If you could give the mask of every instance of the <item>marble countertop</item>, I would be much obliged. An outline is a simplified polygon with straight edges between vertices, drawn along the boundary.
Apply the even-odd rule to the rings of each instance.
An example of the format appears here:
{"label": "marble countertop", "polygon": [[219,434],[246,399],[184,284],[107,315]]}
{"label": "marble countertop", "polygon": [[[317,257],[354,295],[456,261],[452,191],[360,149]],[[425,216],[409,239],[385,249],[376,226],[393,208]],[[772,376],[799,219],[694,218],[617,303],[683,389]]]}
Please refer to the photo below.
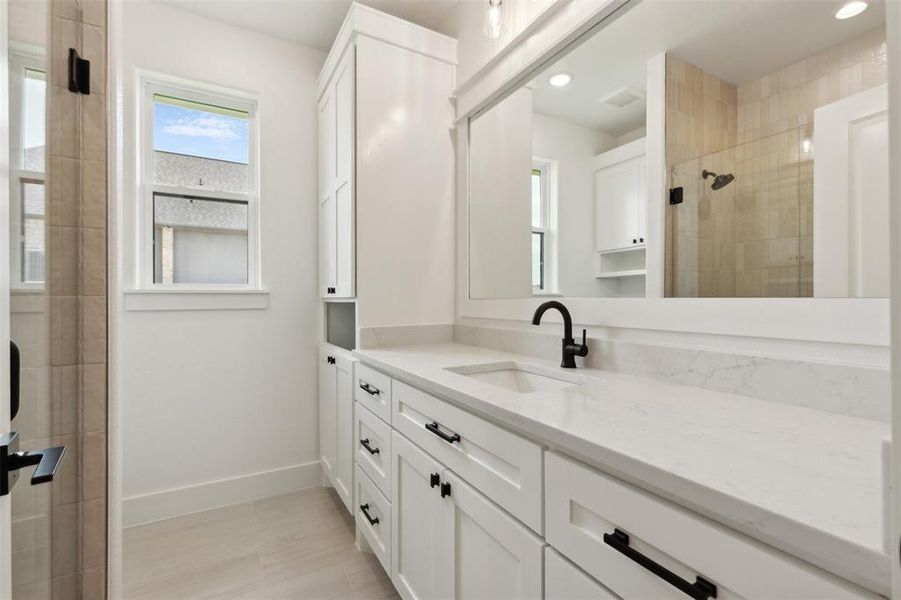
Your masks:
{"label": "marble countertop", "polygon": [[[882,442],[890,436],[890,426],[883,423],[628,375],[588,369],[566,370],[542,360],[461,344],[439,344],[357,350],[354,354],[368,365],[562,451],[880,594],[890,592],[889,557],[884,553],[883,526]],[[512,361],[582,380],[579,386],[524,394],[515,392],[447,370],[451,367]]]}

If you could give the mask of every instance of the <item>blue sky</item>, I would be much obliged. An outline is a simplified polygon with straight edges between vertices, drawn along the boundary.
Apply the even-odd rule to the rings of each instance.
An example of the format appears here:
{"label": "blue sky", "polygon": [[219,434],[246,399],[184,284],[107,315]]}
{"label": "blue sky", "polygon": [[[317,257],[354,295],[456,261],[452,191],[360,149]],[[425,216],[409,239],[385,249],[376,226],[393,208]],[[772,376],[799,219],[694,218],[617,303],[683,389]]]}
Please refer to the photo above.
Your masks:
{"label": "blue sky", "polygon": [[153,141],[155,150],[163,151],[248,164],[248,119],[236,117],[159,102],[155,102],[155,107]]}

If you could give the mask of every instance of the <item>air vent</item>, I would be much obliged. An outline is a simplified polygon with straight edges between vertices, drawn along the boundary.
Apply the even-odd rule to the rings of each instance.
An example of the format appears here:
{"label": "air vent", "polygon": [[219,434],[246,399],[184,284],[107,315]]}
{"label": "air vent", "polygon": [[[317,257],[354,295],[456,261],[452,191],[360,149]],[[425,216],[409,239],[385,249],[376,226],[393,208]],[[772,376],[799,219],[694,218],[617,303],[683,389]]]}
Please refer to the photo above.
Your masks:
{"label": "air vent", "polygon": [[630,88],[623,88],[601,99],[600,102],[609,106],[616,108],[625,108],[639,101],[643,98],[643,93],[637,90]]}

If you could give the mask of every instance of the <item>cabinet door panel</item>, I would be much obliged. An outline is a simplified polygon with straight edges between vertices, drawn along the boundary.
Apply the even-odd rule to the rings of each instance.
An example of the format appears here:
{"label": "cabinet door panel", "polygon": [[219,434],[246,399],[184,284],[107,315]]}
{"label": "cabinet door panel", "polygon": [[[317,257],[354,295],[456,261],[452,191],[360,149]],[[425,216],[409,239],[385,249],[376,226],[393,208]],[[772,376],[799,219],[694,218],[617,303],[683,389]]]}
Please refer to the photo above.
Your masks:
{"label": "cabinet door panel", "polygon": [[353,373],[355,361],[345,356],[335,356],[336,387],[335,393],[336,409],[336,452],[334,484],[339,496],[349,511],[353,514],[353,454],[355,446],[353,436]]}
{"label": "cabinet door panel", "polygon": [[325,297],[329,296],[328,289],[335,286],[335,270],[336,212],[335,190],[336,170],[335,135],[335,104],[332,89],[330,85],[319,102],[318,122],[319,130],[319,261],[320,296]]}
{"label": "cabinet door panel", "polygon": [[647,167],[646,156],[642,155],[636,159],[638,163],[637,181],[638,191],[636,201],[637,223],[637,233],[640,244],[647,244]]}
{"label": "cabinet door panel", "polygon": [[355,240],[354,221],[354,140],[355,104],[354,47],[350,46],[340,64],[334,77],[336,150],[335,201],[336,220],[335,255],[335,292],[332,297],[354,297]]}
{"label": "cabinet door panel", "polygon": [[336,368],[329,361],[330,354],[326,349],[319,349],[319,437],[320,459],[323,471],[326,477],[334,484],[335,471],[337,460],[337,442],[336,435],[337,413],[336,390]]}
{"label": "cabinet door panel", "polygon": [[442,500],[452,509],[443,513],[445,520],[444,529],[451,543],[440,546],[444,555],[441,563],[454,570],[447,580],[454,590],[449,595],[454,598],[527,599],[539,600],[542,596],[542,556],[544,544],[540,538],[450,471],[446,469],[442,475],[442,484],[450,484],[450,495]]}
{"label": "cabinet door panel", "polygon": [[638,228],[637,221],[638,209],[640,158],[633,158],[599,170],[595,172],[595,220],[596,250],[603,251],[632,247],[636,245],[633,241],[638,239]]}
{"label": "cabinet door panel", "polygon": [[392,580],[400,595],[407,600],[430,600],[447,597],[446,576],[448,569],[442,562],[441,544],[447,544],[447,534],[444,527],[446,517],[442,518],[442,511],[447,510],[450,504],[442,501],[438,486],[432,487],[429,480],[433,473],[439,478],[444,467],[395,431],[392,438],[393,487],[392,500],[391,541]]}
{"label": "cabinet door panel", "polygon": [[545,550],[545,597],[549,600],[621,600],[614,594],[594,579],[569,562],[548,545]]}

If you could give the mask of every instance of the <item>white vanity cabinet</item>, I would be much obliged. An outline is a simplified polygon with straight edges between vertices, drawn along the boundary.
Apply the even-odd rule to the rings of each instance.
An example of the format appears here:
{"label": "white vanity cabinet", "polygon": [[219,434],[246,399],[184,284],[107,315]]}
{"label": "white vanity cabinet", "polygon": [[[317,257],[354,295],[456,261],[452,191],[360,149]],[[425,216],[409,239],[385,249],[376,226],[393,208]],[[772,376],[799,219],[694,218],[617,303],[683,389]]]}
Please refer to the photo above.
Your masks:
{"label": "white vanity cabinet", "polygon": [[618,251],[626,249],[646,247],[647,238],[647,171],[645,155],[645,139],[640,139],[596,156],[594,160],[595,200],[595,247],[598,252]]}
{"label": "white vanity cabinet", "polygon": [[320,169],[319,178],[320,291],[320,296],[327,298],[350,298],[354,296],[355,277],[354,192],[354,154],[355,46],[348,46],[320,97],[318,106],[319,152]]}
{"label": "white vanity cabinet", "polygon": [[392,441],[392,461],[394,468],[392,519],[392,579],[401,596],[407,599],[455,598],[530,599],[539,600],[542,596],[542,555],[544,544],[541,539],[452,472],[396,431]]}
{"label": "white vanity cabinet", "polygon": [[357,361],[347,352],[331,346],[321,346],[319,354],[319,422],[320,460],[324,476],[335,489],[349,511],[353,512],[353,458],[355,446],[353,428],[353,394],[354,366]]}

